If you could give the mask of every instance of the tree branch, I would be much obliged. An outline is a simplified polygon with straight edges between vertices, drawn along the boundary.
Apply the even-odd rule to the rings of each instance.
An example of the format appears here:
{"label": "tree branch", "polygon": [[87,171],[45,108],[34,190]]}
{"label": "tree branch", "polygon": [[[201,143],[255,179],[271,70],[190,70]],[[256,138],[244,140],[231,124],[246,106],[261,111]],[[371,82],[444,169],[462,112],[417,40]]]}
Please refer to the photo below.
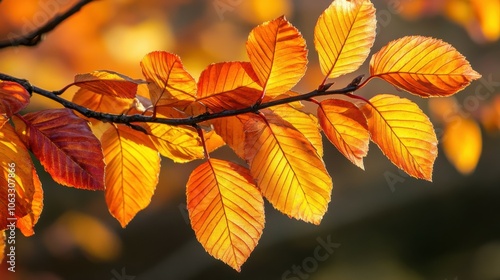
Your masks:
{"label": "tree branch", "polygon": [[28,92],[33,92],[42,95],[59,103],[66,108],[74,110],[87,117],[96,119],[105,122],[129,124],[136,122],[159,123],[177,126],[182,125],[189,125],[193,126],[202,122],[218,118],[234,116],[247,113],[257,113],[261,110],[270,107],[297,101],[306,101],[319,96],[338,94],[348,94],[357,90],[360,76],[356,78],[347,86],[341,89],[327,90],[316,90],[303,94],[270,101],[239,109],[222,111],[213,113],[206,113],[192,117],[182,118],[159,118],[152,116],[147,116],[138,114],[132,115],[121,115],[105,113],[94,111],[65,99],[59,96],[57,91],[49,91],[32,85],[26,80],[17,78],[0,73],[0,80],[13,81],[18,83],[25,87]]}
{"label": "tree branch", "polygon": [[35,30],[30,33],[17,38],[9,38],[8,40],[0,41],[0,49],[15,46],[34,46],[41,42],[43,35],[53,30],[54,29],[65,20],[80,10],[81,8],[94,0],[81,0],[73,6],[67,11],[61,14],[58,14],[44,25]]}

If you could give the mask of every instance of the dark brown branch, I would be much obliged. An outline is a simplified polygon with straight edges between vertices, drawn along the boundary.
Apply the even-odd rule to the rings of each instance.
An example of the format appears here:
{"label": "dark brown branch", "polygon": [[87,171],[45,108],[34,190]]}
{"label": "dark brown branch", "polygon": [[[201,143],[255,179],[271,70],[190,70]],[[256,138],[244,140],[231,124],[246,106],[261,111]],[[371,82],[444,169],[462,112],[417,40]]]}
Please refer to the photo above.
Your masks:
{"label": "dark brown branch", "polygon": [[232,110],[225,110],[220,112],[210,113],[205,113],[197,116],[184,118],[159,118],[152,116],[138,115],[140,114],[130,115],[120,115],[97,112],[84,107],[58,96],[58,91],[50,91],[33,86],[26,80],[20,79],[0,73],[0,80],[12,81],[20,83],[24,87],[30,92],[34,92],[57,102],[67,108],[72,109],[89,118],[93,118],[105,122],[128,124],[136,122],[140,122],[159,123],[177,126],[180,125],[189,125],[193,126],[202,122],[218,118],[233,116],[248,113],[257,113],[263,109],[278,105],[285,104],[297,101],[306,101],[314,97],[337,94],[348,94],[359,89],[355,82],[341,89],[329,90],[319,91],[321,90],[315,90],[308,93],[298,95],[262,103],[252,106],[244,108]]}
{"label": "dark brown branch", "polygon": [[73,6],[67,11],[61,14],[58,14],[44,25],[33,31],[28,34],[22,36],[17,38],[9,38],[8,40],[0,41],[0,49],[15,46],[34,46],[41,42],[43,35],[53,30],[54,29],[65,20],[80,10],[81,8],[94,0],[81,0]]}

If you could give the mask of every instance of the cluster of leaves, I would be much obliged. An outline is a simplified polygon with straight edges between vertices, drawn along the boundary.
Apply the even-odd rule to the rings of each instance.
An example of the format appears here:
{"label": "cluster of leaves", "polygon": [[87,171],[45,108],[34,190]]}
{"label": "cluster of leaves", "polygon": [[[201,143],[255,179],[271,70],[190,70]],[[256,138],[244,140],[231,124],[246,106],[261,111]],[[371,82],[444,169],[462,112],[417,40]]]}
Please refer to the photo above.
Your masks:
{"label": "cluster of leaves", "polygon": [[[145,82],[109,71],[99,71],[78,75],[70,86],[80,87],[72,101],[60,102],[67,108],[46,110],[20,115],[19,111],[29,103],[30,95],[23,85],[9,81],[0,81],[1,112],[0,147],[2,166],[0,196],[0,230],[6,229],[8,164],[13,161],[16,165],[16,208],[17,226],[26,235],[31,235],[42,209],[42,188],[30,157],[31,151],[55,181],[62,185],[91,190],[104,190],[110,213],[125,227],[137,213],[148,205],[158,183],[161,155],[180,163],[205,158],[204,162],[193,171],[187,183],[187,204],[191,225],[197,238],[209,254],[238,270],[256,246],[264,228],[264,197],[278,210],[291,217],[318,225],[327,210],[333,184],[324,164],[321,130],[335,147],[354,164],[363,169],[363,158],[367,155],[369,140],[373,141],[394,164],[412,176],[431,181],[434,161],[437,155],[437,139],[432,125],[427,116],[410,100],[389,94],[379,94],[368,100],[352,93],[374,78],[380,78],[399,88],[421,97],[450,96],[461,90],[480,76],[457,50],[447,43],[432,38],[417,36],[404,37],[389,43],[371,57],[368,79],[362,82],[360,76],[344,89],[332,90],[326,80],[356,71],[368,56],[375,39],[376,20],[374,5],[368,0],[336,0],[319,16],[314,33],[314,44],[319,55],[321,70],[325,76],[318,89],[304,95],[290,91],[305,74],[307,63],[306,42],[298,30],[282,16],[262,24],[251,30],[247,43],[249,62],[226,62],[211,64],[202,72],[197,82],[184,68],[178,55],[162,51],[150,53],[140,62]],[[209,157],[210,152],[223,145],[229,145],[249,166]],[[300,100],[317,104],[317,116],[303,112]],[[320,102],[313,97],[330,94],[329,98]],[[48,96],[59,101],[56,94]]]}

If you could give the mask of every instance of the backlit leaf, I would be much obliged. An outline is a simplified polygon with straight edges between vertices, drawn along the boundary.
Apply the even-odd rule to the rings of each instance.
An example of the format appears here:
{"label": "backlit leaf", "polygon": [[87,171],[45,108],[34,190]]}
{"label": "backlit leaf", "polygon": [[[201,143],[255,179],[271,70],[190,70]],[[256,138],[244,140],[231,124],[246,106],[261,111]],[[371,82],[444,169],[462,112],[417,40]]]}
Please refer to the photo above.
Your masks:
{"label": "backlit leaf", "polygon": [[296,129],[304,135],[314,147],[321,158],[323,155],[323,150],[322,137],[319,128],[318,119],[314,115],[303,112],[293,107],[288,104],[284,105],[274,106],[270,108],[273,112],[292,125]]}
{"label": "backlit leaf", "polygon": [[458,171],[463,174],[471,174],[475,169],[481,155],[482,145],[482,140],[481,131],[477,123],[473,120],[461,117],[456,120],[446,124],[445,126],[442,143],[444,152],[449,161],[453,164]]}
{"label": "backlit leaf", "polygon": [[371,48],[375,39],[376,20],[375,15],[375,9],[372,3],[366,0],[335,0],[331,4],[322,14],[318,20],[314,32],[314,43],[319,56],[320,65],[322,73],[329,78],[334,78],[344,74],[350,73],[358,69],[368,56]]}
{"label": "backlit leaf", "polygon": [[249,62],[225,62],[210,65],[201,73],[198,85],[198,89],[197,100],[204,104],[213,111],[232,110],[247,107],[255,104],[260,98],[262,90],[258,83],[258,80]]}
{"label": "backlit leaf", "polygon": [[378,52],[372,56],[370,63],[370,72],[372,76],[380,78],[390,83],[395,86],[411,93],[422,97],[445,96],[452,95],[469,85],[471,81],[478,79],[482,76],[472,69],[468,61],[452,46],[440,40],[428,37],[416,36],[407,36],[391,42],[384,47]]}
{"label": "backlit leaf", "polygon": [[192,227],[195,232],[197,238],[207,252],[216,258],[221,260],[238,271],[256,246],[264,228],[264,203],[261,195],[247,169],[234,163],[216,159],[209,159],[192,172],[187,184],[187,206]]}
{"label": "backlit leaf", "polygon": [[156,51],[148,54],[143,58],[140,64],[142,69],[143,74],[146,78],[152,103],[156,107],[166,106],[167,107],[178,107],[183,108],[195,101],[197,89],[196,83],[192,76],[185,70],[180,59],[177,55],[163,51]]}
{"label": "backlit leaf", "polygon": [[72,102],[78,104],[87,108],[91,110],[113,114],[121,114],[126,110],[130,108],[134,101],[134,99],[126,98],[121,98],[114,96],[106,95],[97,93],[84,88],[82,88],[77,91],[73,97]]}
{"label": "backlit leaf", "polygon": [[[200,138],[197,132],[193,127],[187,126],[174,126],[156,123],[145,123],[140,125],[145,128],[152,142],[160,154],[171,159],[175,162],[182,163],[203,158],[204,154]],[[157,113],[157,117],[165,118],[167,117]]]}
{"label": "backlit leaf", "polygon": [[99,70],[89,73],[83,74],[79,74],[75,76],[74,84],[79,87],[92,91],[99,94],[112,96],[122,98],[134,98],[136,94],[138,85],[141,81],[132,79],[122,74],[106,70]]}
{"label": "backlit leaf", "polygon": [[35,192],[35,188],[32,175],[34,167],[29,152],[10,124],[6,123],[0,130],[0,222],[0,230],[5,229],[11,222],[21,218],[29,213]]}
{"label": "backlit leaf", "polygon": [[126,226],[138,212],[148,206],[157,184],[160,170],[160,157],[158,152],[151,141],[143,133],[123,125],[118,125],[110,128],[103,134],[101,139],[104,156],[106,164],[106,185],[105,196],[109,211],[120,223],[122,227]]}
{"label": "backlit leaf", "polygon": [[16,225],[25,236],[30,236],[34,234],[34,227],[38,221],[40,217],[41,213],[43,209],[43,191],[41,183],[35,169],[33,169],[32,172],[33,176],[33,180],[34,190],[35,190],[31,204],[31,210],[29,214],[17,220],[17,225]]}
{"label": "backlit leaf", "polygon": [[298,131],[290,124],[268,110],[262,110],[266,117],[266,122],[259,116],[254,116],[244,124],[247,135],[245,141],[245,156],[250,165],[251,174],[256,180],[258,186],[265,197],[272,203],[275,208],[291,217],[315,224],[319,224],[327,209],[332,189],[332,182],[322,160],[318,155],[315,149],[303,134]]}
{"label": "backlit leaf", "polygon": [[266,95],[270,97],[279,95],[291,89],[305,74],[307,62],[307,54],[306,43],[299,31],[282,16],[274,20],[262,24],[253,29],[248,38],[246,46],[247,52],[252,66],[259,80],[260,84],[264,89]]}
{"label": "backlit leaf", "polygon": [[0,129],[13,114],[17,113],[29,104],[30,98],[30,94],[26,90],[26,89],[19,84],[14,82],[0,80]]}
{"label": "backlit leaf", "polygon": [[367,121],[361,110],[352,103],[344,100],[336,99],[329,99],[321,102],[318,108],[318,116],[320,124],[327,137],[334,146],[348,159],[353,163],[364,170],[363,158],[367,155],[369,146],[370,135],[368,131]]}
{"label": "backlit leaf", "polygon": [[90,129],[86,121],[78,117],[70,109],[50,109],[27,114],[20,119],[16,121],[16,127],[18,122],[24,122],[26,125],[28,143],[31,150],[40,161],[46,170],[56,182],[62,185],[91,190],[104,190],[104,164],[102,152],[99,142]]}
{"label": "backlit leaf", "polygon": [[215,119],[211,121],[216,132],[225,142],[240,158],[245,159],[245,154],[244,149],[246,137],[244,127],[245,122],[250,118],[248,114],[244,114],[240,115]]}
{"label": "backlit leaf", "polygon": [[373,106],[366,104],[361,108],[367,119],[371,138],[379,147],[382,151],[394,164],[407,173],[412,176],[430,181],[432,181],[432,175],[433,165],[437,155],[437,139],[432,124],[427,117],[416,104],[407,99],[401,98],[397,96],[386,94],[380,94],[369,100]]}

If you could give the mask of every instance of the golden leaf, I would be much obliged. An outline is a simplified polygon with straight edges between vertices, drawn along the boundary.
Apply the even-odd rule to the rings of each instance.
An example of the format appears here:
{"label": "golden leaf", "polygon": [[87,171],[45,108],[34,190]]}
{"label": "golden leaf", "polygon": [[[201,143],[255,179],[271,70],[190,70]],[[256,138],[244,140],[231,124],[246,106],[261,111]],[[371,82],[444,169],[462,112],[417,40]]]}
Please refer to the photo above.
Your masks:
{"label": "golden leaf", "polygon": [[103,134],[101,139],[104,156],[106,163],[106,185],[105,196],[109,211],[120,223],[122,227],[126,226],[138,212],[148,206],[157,184],[160,170],[160,157],[158,152],[149,138],[143,133],[123,125],[118,125],[110,128]]}
{"label": "golden leaf", "polygon": [[314,33],[314,42],[319,58],[321,70],[324,75],[329,78],[334,78],[354,71],[358,69],[368,56],[375,39],[376,27],[375,8],[371,2],[366,0],[336,0],[324,11],[317,21]]}
{"label": "golden leaf", "polygon": [[334,146],[348,159],[353,163],[364,170],[363,158],[367,155],[369,146],[370,135],[368,131],[367,121],[360,109],[350,102],[338,99],[329,99],[321,102],[318,108],[318,116],[320,124],[327,137]]}
{"label": "golden leaf", "polygon": [[468,61],[452,46],[440,40],[428,37],[416,36],[407,36],[391,42],[384,47],[378,52],[372,56],[370,63],[370,72],[372,76],[380,78],[399,88],[421,97],[446,96],[452,95],[469,85],[471,81],[478,79],[482,76],[472,69]]}
{"label": "golden leaf", "polygon": [[437,139],[432,124],[427,117],[416,104],[407,99],[401,98],[397,96],[386,94],[380,94],[369,100],[371,104],[366,104],[361,108],[367,119],[368,125],[372,140],[376,143],[385,155],[398,167],[410,175],[419,178],[432,181],[432,175],[433,165],[437,155]]}
{"label": "golden leaf", "polygon": [[135,97],[138,85],[142,82],[139,80],[134,80],[122,74],[120,74],[112,71],[102,70],[84,74],[79,74],[75,76],[74,84],[79,87],[92,91],[99,94],[130,99]]}
{"label": "golden leaf", "polygon": [[258,186],[265,197],[272,203],[275,208],[291,217],[315,224],[319,224],[327,209],[332,189],[332,182],[323,162],[312,145],[307,138],[290,124],[268,110],[263,110],[266,120],[264,120],[259,116],[254,116],[245,123],[246,138],[245,143],[245,158],[249,163],[252,176],[256,179]]}
{"label": "golden leaf", "polygon": [[247,41],[246,47],[250,62],[260,82],[260,86],[264,88],[265,95],[269,97],[273,97],[286,92],[296,85],[305,73],[307,62],[307,54],[306,43],[299,31],[282,16],[274,20],[262,24],[253,29],[250,34]]}
{"label": "golden leaf", "polygon": [[221,260],[238,271],[256,246],[264,228],[264,203],[261,195],[247,169],[233,163],[216,159],[209,159],[192,172],[187,184],[187,206],[192,227],[195,232],[197,238],[207,252],[216,258]]}

